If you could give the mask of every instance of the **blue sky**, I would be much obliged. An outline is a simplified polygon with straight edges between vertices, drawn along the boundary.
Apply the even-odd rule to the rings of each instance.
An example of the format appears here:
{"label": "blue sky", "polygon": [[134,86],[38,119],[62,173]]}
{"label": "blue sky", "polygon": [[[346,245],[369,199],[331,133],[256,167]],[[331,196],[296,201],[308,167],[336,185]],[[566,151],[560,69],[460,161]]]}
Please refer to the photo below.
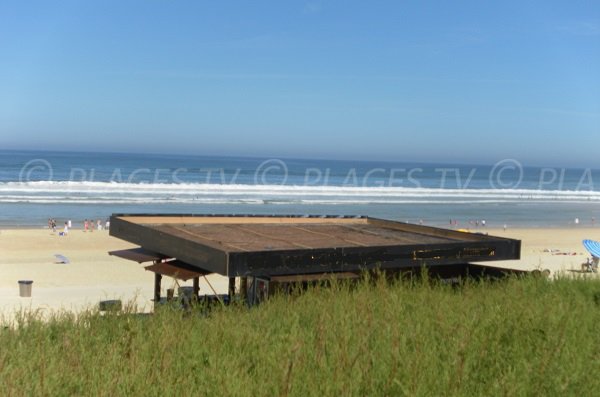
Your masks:
{"label": "blue sky", "polygon": [[0,3],[0,148],[26,149],[159,152],[211,155],[232,155],[467,162],[492,162],[509,156],[531,164],[596,166],[600,157],[600,2],[554,1],[455,2],[397,1],[151,1],[39,2],[4,1]]}

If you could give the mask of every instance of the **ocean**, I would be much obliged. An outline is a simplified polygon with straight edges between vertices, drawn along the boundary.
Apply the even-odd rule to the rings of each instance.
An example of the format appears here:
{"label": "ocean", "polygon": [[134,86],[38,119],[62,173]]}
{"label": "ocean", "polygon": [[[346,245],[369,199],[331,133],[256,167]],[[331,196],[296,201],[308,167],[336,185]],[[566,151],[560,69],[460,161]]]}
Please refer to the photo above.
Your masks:
{"label": "ocean", "polygon": [[80,227],[84,219],[105,219],[113,213],[271,214],[363,215],[437,226],[474,227],[484,219],[487,227],[560,227],[593,226],[600,217],[600,170],[525,166],[517,159],[504,159],[485,165],[360,161],[352,161],[146,154],[20,151],[0,151],[0,227],[45,227],[49,218],[56,218],[60,224],[71,219],[75,227]]}

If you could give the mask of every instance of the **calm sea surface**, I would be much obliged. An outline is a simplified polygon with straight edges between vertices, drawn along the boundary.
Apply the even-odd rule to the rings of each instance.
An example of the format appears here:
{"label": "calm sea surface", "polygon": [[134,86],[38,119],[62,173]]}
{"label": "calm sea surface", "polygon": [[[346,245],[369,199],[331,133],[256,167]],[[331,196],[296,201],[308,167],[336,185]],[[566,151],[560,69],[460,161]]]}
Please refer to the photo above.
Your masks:
{"label": "calm sea surface", "polygon": [[510,158],[487,165],[376,162],[162,155],[12,151],[0,151],[0,227],[44,227],[51,216],[61,222],[71,219],[76,227],[85,219],[104,219],[114,213],[196,213],[364,215],[439,226],[449,226],[452,219],[461,227],[473,226],[484,219],[488,227],[554,226],[575,227],[575,219],[579,219],[579,226],[589,226],[600,221],[600,170],[527,167]]}

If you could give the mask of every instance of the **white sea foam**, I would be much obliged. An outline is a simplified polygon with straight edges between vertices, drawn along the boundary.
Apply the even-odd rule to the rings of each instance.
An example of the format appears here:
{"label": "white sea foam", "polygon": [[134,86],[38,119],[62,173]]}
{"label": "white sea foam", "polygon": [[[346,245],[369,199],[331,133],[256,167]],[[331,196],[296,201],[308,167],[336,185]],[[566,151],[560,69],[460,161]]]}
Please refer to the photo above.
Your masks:
{"label": "white sea foam", "polygon": [[268,185],[167,183],[149,184],[139,183],[52,181],[41,181],[37,182],[14,182],[0,183],[0,202],[9,203],[60,203],[83,204],[138,204],[147,203],[158,204],[165,203],[196,204],[330,204],[432,204],[513,203],[563,202],[576,203],[600,202],[600,192],[592,191],[517,189],[444,189],[407,187],[347,186],[312,186]]}

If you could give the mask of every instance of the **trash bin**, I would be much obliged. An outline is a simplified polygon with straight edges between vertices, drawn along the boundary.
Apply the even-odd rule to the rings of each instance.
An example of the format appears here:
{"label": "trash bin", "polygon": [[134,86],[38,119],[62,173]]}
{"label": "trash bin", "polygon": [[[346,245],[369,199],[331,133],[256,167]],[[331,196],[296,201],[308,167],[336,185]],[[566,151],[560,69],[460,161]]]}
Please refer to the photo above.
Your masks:
{"label": "trash bin", "polygon": [[184,306],[190,305],[194,299],[195,301],[193,287],[185,286],[183,287],[179,287],[178,291],[179,299]]}
{"label": "trash bin", "polygon": [[32,289],[32,285],[33,281],[31,280],[20,280],[18,281],[19,285],[19,291],[20,297],[31,297]]}
{"label": "trash bin", "polygon": [[191,299],[193,296],[194,290],[193,292],[193,287],[183,286],[185,287],[179,287],[178,292],[179,296],[181,297],[185,297],[189,299]]}

